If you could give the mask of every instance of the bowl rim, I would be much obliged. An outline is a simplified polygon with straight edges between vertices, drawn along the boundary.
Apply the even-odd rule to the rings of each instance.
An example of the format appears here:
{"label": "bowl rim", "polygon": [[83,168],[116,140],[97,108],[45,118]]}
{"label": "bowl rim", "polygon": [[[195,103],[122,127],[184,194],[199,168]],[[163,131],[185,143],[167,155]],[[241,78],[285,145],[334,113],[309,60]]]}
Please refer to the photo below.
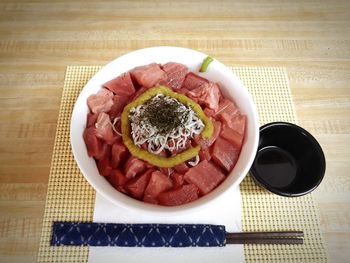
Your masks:
{"label": "bowl rim", "polygon": [[260,148],[260,141],[263,137],[262,132],[263,132],[272,128],[279,127],[285,127],[292,128],[293,130],[298,132],[308,139],[316,151],[317,156],[320,161],[321,170],[320,175],[315,183],[311,184],[310,188],[304,191],[292,192],[284,190],[279,189],[270,185],[266,183],[255,169],[253,169],[254,163],[250,171],[250,172],[255,182],[262,187],[273,193],[281,196],[292,197],[297,197],[305,195],[312,192],[319,186],[323,179],[325,174],[326,168],[326,161],[324,153],[321,146],[314,136],[309,132],[296,124],[288,122],[280,121],[268,123],[260,127],[260,138],[257,153],[261,150],[272,145],[265,146],[262,148]]}
{"label": "bowl rim", "polygon": [[[251,127],[253,129],[251,141],[251,153],[247,162],[238,178],[234,182],[223,184],[230,178],[226,178],[225,181],[210,193],[190,203],[178,206],[168,207],[150,204],[139,201],[125,195],[114,189],[118,196],[118,200],[104,191],[101,185],[97,184],[88,174],[79,157],[79,152],[75,141],[76,135],[73,130],[75,126],[75,121],[77,121],[77,108],[83,93],[102,73],[115,64],[126,59],[129,56],[151,52],[182,52],[185,54],[192,54],[203,59],[209,55],[192,49],[180,47],[166,46],[158,46],[135,50],[118,57],[105,65],[96,73],[89,80],[81,91],[74,105],[71,118],[70,129],[70,139],[73,155],[78,166],[83,175],[88,182],[99,194],[116,205],[136,211],[168,216],[173,214],[188,213],[214,203],[212,202],[221,196],[230,188],[237,187],[248,173],[253,162],[258,145],[259,137],[259,126],[257,108],[250,93],[243,83],[227,66],[215,59],[212,63],[223,75],[229,75],[233,82],[241,89],[248,101],[249,109],[251,113],[250,120],[253,123]],[[124,69],[124,72],[131,69]],[[156,58],[154,62],[158,63]],[[116,73],[115,77],[120,75]],[[220,192],[216,191],[220,188]],[[139,64],[140,66],[145,64]]]}

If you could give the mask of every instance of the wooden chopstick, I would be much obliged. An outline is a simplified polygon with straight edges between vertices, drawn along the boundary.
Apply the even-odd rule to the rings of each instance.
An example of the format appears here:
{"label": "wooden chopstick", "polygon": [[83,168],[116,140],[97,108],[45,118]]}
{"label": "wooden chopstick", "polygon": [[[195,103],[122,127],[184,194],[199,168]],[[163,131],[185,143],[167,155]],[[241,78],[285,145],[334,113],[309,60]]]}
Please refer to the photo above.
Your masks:
{"label": "wooden chopstick", "polygon": [[244,232],[230,233],[226,233],[226,238],[253,238],[251,239],[258,238],[297,238],[304,237],[304,233],[301,231],[277,231],[273,232]]}
{"label": "wooden chopstick", "polygon": [[279,238],[275,238],[271,239],[226,239],[226,244],[303,244],[303,238],[283,238],[277,239]]}
{"label": "wooden chopstick", "polygon": [[226,233],[226,243],[229,244],[303,244],[304,237],[304,233],[301,231],[282,231],[278,232],[253,232],[231,233]]}

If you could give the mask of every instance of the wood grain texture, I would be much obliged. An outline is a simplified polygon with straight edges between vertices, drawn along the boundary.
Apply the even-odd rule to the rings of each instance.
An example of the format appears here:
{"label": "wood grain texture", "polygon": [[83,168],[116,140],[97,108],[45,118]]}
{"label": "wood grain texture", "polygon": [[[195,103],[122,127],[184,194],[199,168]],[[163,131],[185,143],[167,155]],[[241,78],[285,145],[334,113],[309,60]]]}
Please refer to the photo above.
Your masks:
{"label": "wood grain texture", "polygon": [[279,0],[259,1],[200,1],[107,1],[49,1],[29,0],[25,1],[1,0],[0,5],[0,262],[35,262],[40,234],[49,169],[66,65],[102,65],[124,53],[138,48],[160,45],[170,45],[188,47],[205,52],[232,66],[281,66],[287,68],[299,123],[315,135],[323,147],[327,160],[327,171],[324,181],[314,193],[319,209],[322,230],[328,250],[329,262],[346,262],[350,255],[350,151],[350,1],[283,1]]}

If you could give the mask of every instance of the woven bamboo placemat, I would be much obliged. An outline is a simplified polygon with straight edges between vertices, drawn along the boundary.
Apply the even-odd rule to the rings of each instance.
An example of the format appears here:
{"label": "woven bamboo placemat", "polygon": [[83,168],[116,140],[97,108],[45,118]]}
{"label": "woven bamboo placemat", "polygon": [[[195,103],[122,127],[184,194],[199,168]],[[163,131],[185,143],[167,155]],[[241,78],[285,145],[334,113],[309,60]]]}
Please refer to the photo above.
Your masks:
{"label": "woven bamboo placemat", "polygon": [[[71,114],[75,101],[81,90],[89,79],[102,67],[99,66],[69,66],[67,69],[58,121],[49,180],[45,211],[38,257],[38,262],[87,262],[88,256],[88,247],[50,247],[52,221],[92,221],[95,196],[95,192],[82,175],[74,160],[69,140],[69,130]],[[243,205],[242,225],[244,231],[293,230],[303,230],[305,234],[305,245],[244,245],[246,262],[327,262],[325,249],[320,232],[318,215],[311,194],[296,198],[287,198],[271,194],[255,185],[250,176],[247,176],[240,185]],[[237,76],[245,83],[252,95],[258,107],[261,125],[273,121],[286,121],[296,123],[296,118],[286,72],[284,68],[270,67],[237,67],[232,69]]]}

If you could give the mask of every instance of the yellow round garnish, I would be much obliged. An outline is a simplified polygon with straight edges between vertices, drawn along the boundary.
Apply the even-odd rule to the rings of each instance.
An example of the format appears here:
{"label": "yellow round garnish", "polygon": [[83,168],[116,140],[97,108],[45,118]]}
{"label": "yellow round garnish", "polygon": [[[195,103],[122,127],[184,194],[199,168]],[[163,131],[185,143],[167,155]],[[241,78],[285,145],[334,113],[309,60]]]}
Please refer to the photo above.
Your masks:
{"label": "yellow round garnish", "polygon": [[175,92],[164,86],[160,86],[152,88],[145,92],[136,99],[124,107],[121,117],[121,129],[123,141],[126,146],[132,155],[149,163],[156,166],[167,168],[175,166],[195,157],[199,153],[200,147],[199,145],[188,149],[174,156],[169,157],[165,157],[154,154],[142,149],[136,145],[135,145],[131,136],[131,129],[129,119],[130,110],[145,103],[157,94],[161,94],[176,99],[183,104],[191,108],[201,120],[205,126],[201,134],[203,138],[210,138],[213,133],[213,125],[211,121],[204,113],[201,107],[195,102],[186,96]]}

